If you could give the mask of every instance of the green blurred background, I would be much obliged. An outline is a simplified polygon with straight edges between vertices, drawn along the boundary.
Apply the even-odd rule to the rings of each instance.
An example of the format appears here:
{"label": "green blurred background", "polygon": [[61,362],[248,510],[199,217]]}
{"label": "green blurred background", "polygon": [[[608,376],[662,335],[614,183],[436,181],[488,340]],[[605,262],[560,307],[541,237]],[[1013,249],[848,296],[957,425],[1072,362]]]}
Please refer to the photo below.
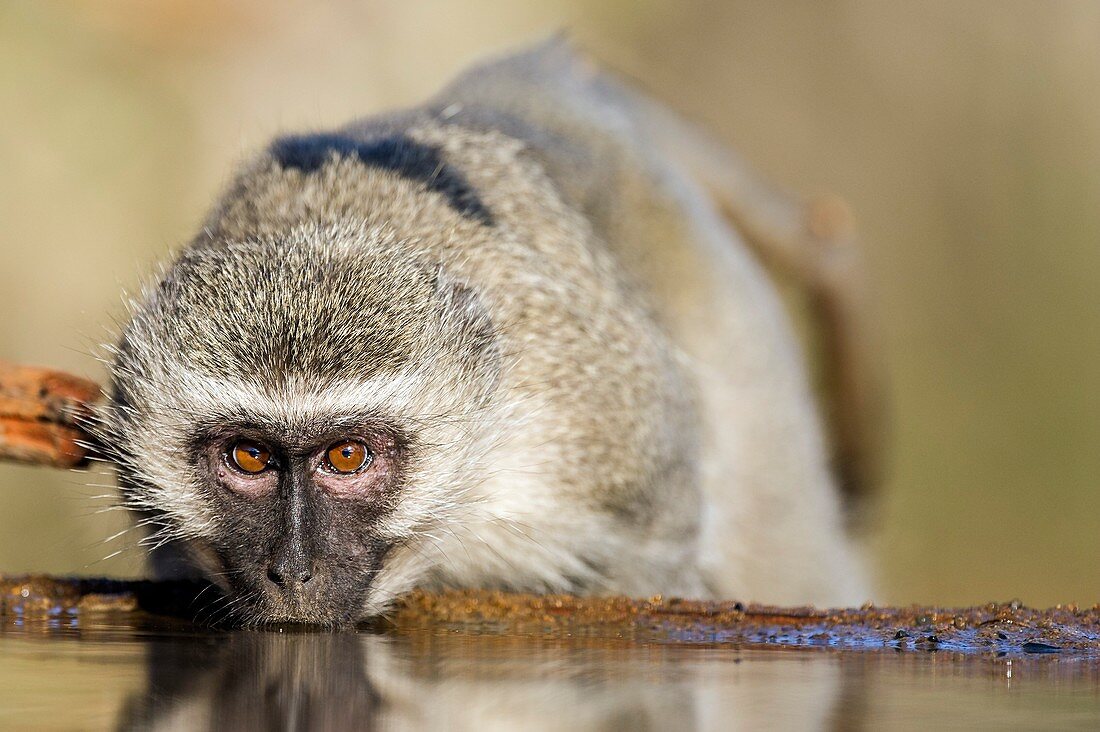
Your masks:
{"label": "green blurred background", "polygon": [[[1100,568],[1094,558],[1100,525],[1100,289],[1100,2],[1081,1],[737,0],[682,0],[335,2],[305,6],[252,1],[34,3],[9,0],[0,9],[0,358],[57,367],[98,378],[103,374],[88,354],[122,312],[121,296],[190,235],[235,161],[278,131],[334,125],[360,115],[421,100],[473,59],[568,29],[598,57],[640,79],[661,99],[720,134],[774,181],[801,193],[838,193],[856,210],[876,290],[894,399],[893,456],[867,538],[884,602],[969,603],[1016,597],[1035,605],[1100,602]],[[132,538],[107,539],[128,524],[109,499],[109,478],[2,465],[0,469],[0,570],[130,575],[142,571]]]}

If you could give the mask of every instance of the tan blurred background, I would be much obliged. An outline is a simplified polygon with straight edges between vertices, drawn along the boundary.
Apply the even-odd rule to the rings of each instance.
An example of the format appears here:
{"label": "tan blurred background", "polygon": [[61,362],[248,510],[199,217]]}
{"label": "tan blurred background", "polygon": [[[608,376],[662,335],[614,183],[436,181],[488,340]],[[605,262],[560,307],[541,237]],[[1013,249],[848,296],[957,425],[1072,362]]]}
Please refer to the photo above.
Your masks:
{"label": "tan blurred background", "polygon": [[[850,0],[752,1],[616,0],[342,2],[296,6],[262,2],[116,2],[0,4],[0,331],[0,358],[59,367],[99,378],[102,373],[88,354],[122,310],[119,296],[190,235],[235,160],[277,131],[331,126],[363,114],[419,101],[470,61],[567,28],[599,57],[643,80],[662,100],[717,131],[773,180],[802,193],[838,192],[857,212],[877,290],[895,406],[893,469],[879,504],[870,543],[885,602],[967,603],[1018,597],[1031,604],[1100,602],[1100,490],[1100,2]],[[85,476],[0,465],[0,570],[130,574],[141,570],[131,539],[104,540],[127,525],[98,488]]]}

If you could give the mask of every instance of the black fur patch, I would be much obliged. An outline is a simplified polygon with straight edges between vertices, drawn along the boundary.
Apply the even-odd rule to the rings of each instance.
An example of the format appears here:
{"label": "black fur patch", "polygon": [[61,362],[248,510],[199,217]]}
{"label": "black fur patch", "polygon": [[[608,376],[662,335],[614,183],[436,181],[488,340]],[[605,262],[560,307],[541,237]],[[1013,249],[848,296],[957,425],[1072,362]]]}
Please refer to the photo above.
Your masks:
{"label": "black fur patch", "polygon": [[389,170],[403,177],[423,183],[428,190],[445,195],[450,206],[463,215],[489,226],[493,224],[493,216],[463,174],[444,161],[439,148],[419,143],[400,133],[370,140],[362,140],[340,133],[319,133],[310,135],[297,135],[278,138],[270,145],[270,153],[283,168],[295,168],[307,173],[316,172],[331,156],[344,157],[354,156],[364,164]]}

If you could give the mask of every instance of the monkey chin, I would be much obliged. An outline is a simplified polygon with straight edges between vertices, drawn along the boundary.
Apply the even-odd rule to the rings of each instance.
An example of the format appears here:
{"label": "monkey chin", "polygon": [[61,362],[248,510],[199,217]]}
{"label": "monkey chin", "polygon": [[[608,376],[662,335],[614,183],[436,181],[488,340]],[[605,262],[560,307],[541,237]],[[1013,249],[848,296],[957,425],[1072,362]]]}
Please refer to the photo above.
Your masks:
{"label": "monkey chin", "polygon": [[339,630],[352,628],[360,622],[358,607],[353,611],[340,608],[329,602],[300,599],[289,600],[264,598],[256,601],[253,607],[243,611],[237,621],[248,626],[288,626],[309,629]]}
{"label": "monkey chin", "polygon": [[231,609],[225,623],[249,627],[290,626],[334,630],[351,628],[363,619],[363,598],[367,589],[343,583],[338,587],[317,578],[306,585],[289,588],[275,587],[264,577],[256,576],[250,587],[236,587],[230,593],[228,603]]}

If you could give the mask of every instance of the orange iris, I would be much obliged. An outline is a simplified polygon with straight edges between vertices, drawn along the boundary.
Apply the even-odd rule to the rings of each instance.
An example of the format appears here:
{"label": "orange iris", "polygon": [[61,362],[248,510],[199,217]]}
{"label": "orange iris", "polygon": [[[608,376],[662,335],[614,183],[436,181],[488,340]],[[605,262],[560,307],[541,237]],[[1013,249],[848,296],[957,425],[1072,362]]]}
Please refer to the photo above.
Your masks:
{"label": "orange iris", "polygon": [[270,449],[260,443],[248,440],[241,440],[234,444],[231,450],[230,455],[235,465],[245,473],[256,474],[262,472],[269,466],[271,459]]}
{"label": "orange iris", "polygon": [[334,472],[348,474],[359,470],[370,460],[370,452],[364,443],[353,441],[348,441],[332,446],[328,451],[326,456],[327,464]]}

